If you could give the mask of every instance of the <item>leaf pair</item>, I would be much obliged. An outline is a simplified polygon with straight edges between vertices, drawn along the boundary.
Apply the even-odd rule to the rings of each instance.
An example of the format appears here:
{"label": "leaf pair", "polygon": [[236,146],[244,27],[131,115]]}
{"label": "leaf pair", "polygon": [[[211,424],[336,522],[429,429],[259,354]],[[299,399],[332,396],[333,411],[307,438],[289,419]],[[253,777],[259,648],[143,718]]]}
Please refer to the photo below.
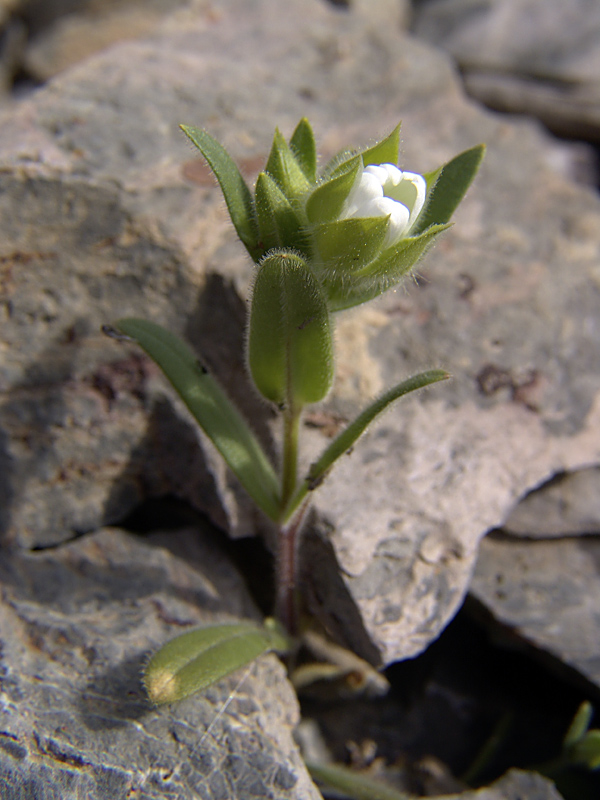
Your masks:
{"label": "leaf pair", "polygon": [[[117,321],[116,329],[139,344],[161,368],[205,433],[213,443],[251,498],[270,519],[280,522],[290,518],[310,489],[316,488],[339,457],[353,446],[371,422],[395,400],[408,393],[448,377],[443,370],[430,370],[400,383],[372,403],[333,440],[297,488],[292,502],[283,503],[280,483],[273,466],[248,424],[220,386],[185,343],[161,326],[145,320],[128,318]],[[272,393],[273,402],[288,401],[291,384],[294,402],[311,402],[330,387],[333,367],[331,359],[324,371],[313,374],[310,370],[311,361],[305,357],[312,347],[320,348],[323,360],[327,361],[331,354],[331,335],[329,329],[325,336],[311,313],[324,314],[322,303],[317,294],[313,306],[309,305],[299,314],[292,314],[288,317],[280,313],[278,324],[288,330],[288,346],[277,350],[277,369],[265,355],[269,347],[268,325],[258,333],[250,333],[249,344],[256,377],[265,392]],[[265,305],[258,310],[259,317],[269,309],[269,303],[285,307],[286,295],[294,281],[301,280],[296,273],[299,263],[289,259],[295,266],[287,276],[281,277],[279,293],[260,300]]]}

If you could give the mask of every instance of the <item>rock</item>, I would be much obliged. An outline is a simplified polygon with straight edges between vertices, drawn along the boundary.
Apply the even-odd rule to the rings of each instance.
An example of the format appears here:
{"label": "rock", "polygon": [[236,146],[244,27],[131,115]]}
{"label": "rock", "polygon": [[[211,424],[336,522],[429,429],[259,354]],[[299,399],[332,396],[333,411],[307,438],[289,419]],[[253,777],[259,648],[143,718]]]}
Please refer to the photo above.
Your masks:
{"label": "rock", "polygon": [[600,29],[600,7],[585,0],[574,0],[568,3],[533,0],[486,0],[482,3],[473,3],[468,0],[436,0],[416,5],[412,28],[417,35],[447,50],[455,57],[465,77],[466,86],[471,95],[493,108],[537,116],[552,130],[563,136],[597,142],[600,137],[600,50],[598,33]]}
{"label": "rock", "polygon": [[144,37],[163,24],[181,7],[189,5],[190,0],[168,3],[163,0],[121,0],[120,2],[98,3],[87,3],[81,10],[59,17],[55,22],[34,38],[24,54],[23,65],[28,74],[38,81],[44,82],[73,65],[118,42]]}
{"label": "rock", "polygon": [[600,469],[591,468],[559,475],[529,494],[516,506],[502,526],[504,531],[511,534],[537,538],[557,537],[600,533]]}
{"label": "rock", "polygon": [[319,798],[292,740],[292,729],[298,721],[297,701],[280,662],[272,655],[260,657],[250,668],[220,682],[202,694],[160,709],[150,706],[141,687],[141,669],[149,653],[167,639],[191,626],[257,615],[236,574],[212,542],[195,529],[155,536],[150,544],[116,529],[105,529],[53,550],[5,554],[0,564],[3,591],[0,613],[2,707],[0,741],[0,782],[3,800],[37,797],[51,798],[84,797],[88,800],[122,800],[133,795],[140,798],[232,798],[259,796],[277,800]]}
{"label": "rock", "polygon": [[[526,114],[537,118],[555,134],[568,139],[587,141],[596,144],[600,141],[600,82],[592,84],[553,78],[541,79],[524,75],[499,74],[485,69],[472,68],[465,72],[464,80],[467,93],[491,109],[516,114]],[[597,167],[590,166],[591,178],[597,182]]]}
{"label": "rock", "polygon": [[598,649],[600,631],[597,611],[600,600],[600,542],[595,538],[568,538],[557,540],[522,541],[500,534],[492,534],[483,540],[470,590],[473,596],[491,612],[494,618],[530,644],[538,654],[549,653],[558,661],[571,667],[596,686],[600,686],[600,659]]}
{"label": "rock", "polygon": [[536,773],[513,769],[489,787],[470,792],[465,792],[458,795],[443,795],[444,800],[494,800],[532,800],[561,800],[561,796],[551,781]]}
{"label": "rock", "polygon": [[[532,125],[508,123],[466,101],[448,59],[390,26],[372,25],[361,14],[341,13],[319,2],[261,0],[248,8],[230,0],[209,18],[201,6],[160,36],[118,46],[64,73],[0,120],[4,308],[0,381],[2,393],[4,539],[22,547],[44,546],[121,519],[146,497],[174,494],[209,512],[218,524],[241,536],[264,527],[208,447],[199,451],[195,429],[156,371],[135,349],[100,336],[99,326],[123,315],[148,317],[185,336],[202,354],[272,448],[269,415],[243,381],[243,301],[253,271],[233,236],[218,190],[176,128],[180,121],[208,127],[252,175],[265,160],[276,123],[287,135],[304,113],[312,119],[325,158],[342,147],[362,144],[390,131],[402,117],[405,167],[429,170],[464,148],[486,140],[489,150],[483,170],[450,231],[419,269],[419,281],[338,320],[338,384],[322,412],[333,418],[354,414],[380,389],[428,366],[446,366],[455,379],[397,406],[341,463],[315,497],[315,513],[306,548],[306,592],[313,609],[341,639],[378,665],[416,654],[435,638],[460,605],[468,586],[481,536],[503,522],[518,498],[556,473],[600,463],[600,383],[595,326],[600,308],[597,275],[600,240],[600,204],[596,196],[553,171],[546,138]],[[328,443],[324,432],[307,429],[305,462]]]}

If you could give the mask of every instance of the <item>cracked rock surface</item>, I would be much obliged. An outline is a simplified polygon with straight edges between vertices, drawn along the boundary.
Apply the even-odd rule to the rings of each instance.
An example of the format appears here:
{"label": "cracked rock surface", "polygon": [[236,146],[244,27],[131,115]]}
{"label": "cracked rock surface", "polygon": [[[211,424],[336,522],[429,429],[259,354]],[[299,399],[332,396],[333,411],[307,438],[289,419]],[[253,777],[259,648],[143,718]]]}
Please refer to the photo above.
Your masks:
{"label": "cracked rock surface", "polygon": [[3,589],[0,610],[0,693],[0,787],[3,800],[27,798],[113,800],[127,797],[186,800],[253,797],[303,799],[318,798],[291,737],[298,715],[296,699],[280,662],[270,654],[199,695],[163,708],[151,707],[143,691],[140,672],[149,654],[167,639],[191,626],[257,615],[228,561],[195,530],[155,534],[148,542],[114,528],[106,528],[58,548],[31,553],[17,552],[2,556],[0,575]]}
{"label": "cracked rock surface", "polygon": [[[162,25],[137,27],[134,38],[68,67],[39,66],[55,77],[35,92],[6,103],[0,113],[0,505],[3,668],[2,768],[14,795],[55,785],[58,798],[75,788],[87,797],[112,798],[135,788],[141,797],[234,796],[251,785],[274,797],[316,797],[289,736],[297,711],[281,668],[273,657],[263,658],[239,688],[234,680],[172,710],[148,709],[140,690],[138,673],[146,653],[173,633],[173,626],[256,612],[232,585],[213,593],[212,550],[193,569],[164,550],[112,529],[146,499],[176,495],[235,537],[270,533],[151,363],[135,349],[102,336],[100,326],[125,315],[153,319],[187,339],[239,404],[271,452],[275,452],[272,415],[249,389],[244,375],[243,328],[252,267],[234,237],[219,191],[202,161],[177,128],[181,122],[205,127],[225,144],[251,182],[267,157],[275,124],[288,136],[302,114],[311,118],[324,160],[342,147],[363,145],[403,122],[403,168],[426,171],[482,140],[489,148],[483,167],[448,233],[419,266],[417,279],[371,305],[337,317],[338,367],[334,392],[305,431],[305,465],[325,446],[334,428],[387,386],[426,367],[444,366],[454,379],[394,407],[339,465],[316,496],[304,554],[304,591],[311,608],[336,637],[378,666],[418,654],[437,637],[470,588],[500,618],[597,684],[597,632],[592,603],[597,594],[595,489],[600,458],[600,273],[600,202],[596,191],[575,181],[573,149],[550,139],[536,124],[487,113],[466,97],[452,61],[440,51],[381,21],[390,3],[361,3],[344,13],[322,1],[224,0],[219,3],[181,3]],[[215,718],[213,761],[199,760],[197,744]],[[566,485],[550,484],[543,512],[530,492],[559,475]],[[577,568],[581,581],[563,582],[557,564]],[[222,784],[216,776],[224,758],[231,758],[231,782]],[[505,524],[514,535],[483,540],[484,534]],[[50,38],[37,49],[38,64],[51,52]],[[573,474],[589,488],[567,489]],[[236,688],[225,715],[216,714]],[[557,610],[554,586],[565,603]]]}

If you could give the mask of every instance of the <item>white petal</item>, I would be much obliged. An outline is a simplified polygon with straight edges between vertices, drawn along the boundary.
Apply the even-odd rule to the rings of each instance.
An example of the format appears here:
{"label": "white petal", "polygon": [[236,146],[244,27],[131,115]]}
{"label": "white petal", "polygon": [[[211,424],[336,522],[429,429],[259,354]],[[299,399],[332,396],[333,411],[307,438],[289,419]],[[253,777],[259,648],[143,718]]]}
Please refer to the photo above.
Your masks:
{"label": "white petal", "polygon": [[422,175],[416,173],[404,172],[403,175],[403,179],[413,185],[415,190],[415,199],[412,205],[408,230],[412,227],[424,206],[427,188],[426,182]]}
{"label": "white petal", "polygon": [[385,216],[389,216],[389,224],[383,246],[387,247],[399,240],[404,234],[408,226],[410,214],[409,210],[402,204],[389,198],[383,197],[371,201],[368,205],[364,206],[361,211],[361,215],[366,217]]}
{"label": "white petal", "polygon": [[366,216],[358,210],[375,198],[383,196],[383,190],[381,185],[376,176],[364,170],[360,176],[360,178],[355,184],[345,202],[344,207],[340,216],[342,218]]}

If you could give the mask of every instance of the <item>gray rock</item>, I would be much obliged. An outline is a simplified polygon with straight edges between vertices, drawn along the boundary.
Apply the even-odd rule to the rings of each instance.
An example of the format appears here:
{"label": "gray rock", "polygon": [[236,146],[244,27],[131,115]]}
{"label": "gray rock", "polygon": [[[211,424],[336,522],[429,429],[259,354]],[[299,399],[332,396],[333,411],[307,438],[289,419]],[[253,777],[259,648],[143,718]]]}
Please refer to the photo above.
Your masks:
{"label": "gray rock", "polygon": [[[302,114],[310,115],[325,155],[386,133],[403,117],[404,166],[425,171],[480,140],[490,145],[486,165],[450,231],[419,269],[421,280],[368,307],[338,317],[338,381],[324,413],[349,416],[381,389],[424,367],[444,365],[455,379],[396,407],[341,463],[315,498],[315,519],[307,540],[307,594],[316,613],[344,640],[377,664],[419,653],[436,636],[458,608],[468,586],[480,536],[501,524],[519,497],[554,474],[600,462],[600,380],[595,329],[600,303],[596,277],[600,244],[599,198],[553,172],[546,139],[531,125],[506,123],[467,102],[447,59],[398,31],[318,3],[261,1],[248,6],[228,0],[211,21],[190,11],[185,21],[151,40],[121,45],[63,74],[3,118],[0,128],[4,307],[0,377],[5,470],[1,473],[5,540],[27,547],[48,544],[121,518],[146,497],[171,493],[187,499],[237,536],[264,528],[209,448],[199,451],[196,431],[155,370],[135,350],[103,338],[99,326],[124,314],[151,318],[182,334],[200,350],[268,442],[270,416],[244,384],[241,348],[245,295],[252,269],[235,241],[218,190],[176,128],[181,121],[210,127],[250,174],[265,160],[275,123],[288,135]],[[324,432],[307,430],[306,463],[327,443]]]}
{"label": "gray rock", "polygon": [[590,468],[571,473],[561,474],[526,496],[512,511],[502,527],[504,531],[511,534],[537,538],[557,537],[569,535],[596,534],[600,533],[600,469]]}
{"label": "gray rock", "polygon": [[460,65],[468,91],[475,97],[493,108],[537,116],[559,135],[595,141],[600,138],[600,6],[588,0],[572,0],[568,3],[533,0],[434,0],[416,5],[412,25],[416,34],[452,53]]}
{"label": "gray rock", "polygon": [[[190,0],[169,1],[163,0],[112,0],[112,2],[96,3],[92,2],[80,3],[81,7],[59,17],[32,40],[23,55],[23,66],[32,77],[39,81],[46,81],[59,73],[118,42],[146,37],[154,30],[168,22],[169,18],[180,8],[190,5]],[[205,12],[208,18],[213,13],[208,8]]]}
{"label": "gray rock", "polygon": [[280,662],[272,655],[260,657],[251,667],[229,677],[198,696],[158,709],[149,705],[141,685],[141,669],[150,652],[167,639],[191,626],[257,615],[229,563],[198,530],[174,532],[153,538],[152,545],[116,529],[105,529],[61,547],[32,553],[4,554],[0,566],[3,589],[0,611],[0,682],[3,700],[0,712],[0,786],[3,800],[20,800],[25,797],[54,799],[123,800],[128,797],[182,800],[255,797],[302,800],[319,797],[293,743],[292,730],[298,719],[297,701]]}
{"label": "gray rock", "polygon": [[557,540],[519,541],[511,537],[494,534],[483,539],[470,591],[502,624],[508,626],[540,652],[550,653],[554,658],[576,670],[596,686],[600,686],[600,656],[598,646],[600,631],[598,612],[600,600],[600,542],[595,538],[568,538]]}
{"label": "gray rock", "polygon": [[458,795],[443,795],[444,800],[495,800],[561,800],[561,796],[552,782],[536,773],[531,773],[513,769],[489,787],[475,791],[462,793]]}

